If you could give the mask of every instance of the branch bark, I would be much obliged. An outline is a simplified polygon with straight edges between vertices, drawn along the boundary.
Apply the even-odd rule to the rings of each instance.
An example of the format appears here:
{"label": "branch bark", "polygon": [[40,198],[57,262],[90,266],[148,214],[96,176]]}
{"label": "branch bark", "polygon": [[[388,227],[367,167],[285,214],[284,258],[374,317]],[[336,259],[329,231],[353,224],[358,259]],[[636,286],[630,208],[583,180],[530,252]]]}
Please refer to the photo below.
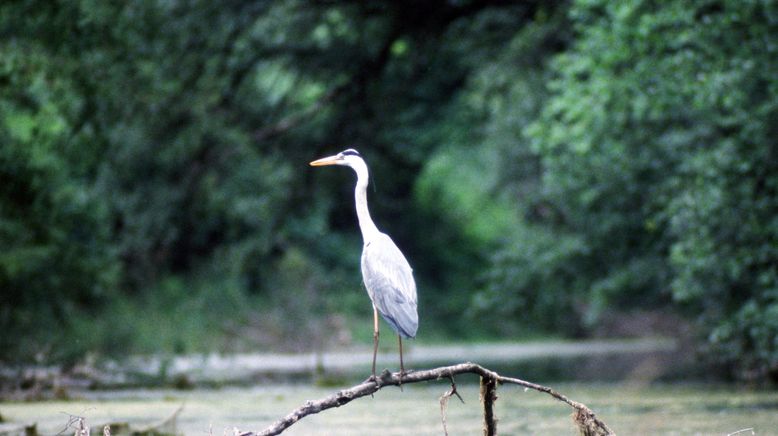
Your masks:
{"label": "branch bark", "polygon": [[[459,364],[426,370],[413,371],[402,375],[385,371],[374,380],[369,380],[321,399],[307,402],[260,432],[235,432],[240,436],[266,436],[279,434],[304,417],[321,412],[328,409],[342,406],[358,398],[370,395],[385,387],[433,380],[450,379],[456,375],[469,373],[481,376],[485,415],[488,407],[490,418],[485,418],[485,434],[496,434],[496,419],[493,412],[493,405],[496,398],[496,388],[498,384],[512,384],[544,393],[574,409],[574,420],[581,433],[588,436],[606,436],[616,434],[602,421],[596,417],[595,413],[584,404],[574,401],[548,387],[511,377],[506,377],[474,363],[467,362]],[[487,428],[490,424],[493,433],[487,433]],[[483,395],[485,384],[488,395]]]}
{"label": "branch bark", "polygon": [[496,392],[497,386],[497,380],[492,378],[481,376],[480,381],[480,394],[484,410],[484,436],[494,436],[497,434],[496,421],[497,421],[494,413],[494,404],[497,398]]}

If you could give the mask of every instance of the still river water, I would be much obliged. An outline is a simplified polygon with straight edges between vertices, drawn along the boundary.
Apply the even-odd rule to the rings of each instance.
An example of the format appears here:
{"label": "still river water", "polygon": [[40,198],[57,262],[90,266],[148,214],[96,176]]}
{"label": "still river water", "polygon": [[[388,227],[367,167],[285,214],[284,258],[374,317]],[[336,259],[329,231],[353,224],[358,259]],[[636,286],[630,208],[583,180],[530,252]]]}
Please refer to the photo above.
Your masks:
{"label": "still river water", "polygon": [[[419,367],[434,367],[436,358],[455,363],[464,360],[458,357],[478,355],[483,359],[479,363],[504,375],[540,382],[589,407],[619,435],[778,435],[778,390],[747,389],[741,386],[688,381],[683,372],[668,378],[681,364],[679,347],[659,343],[557,344],[546,350],[558,358],[544,360],[545,348],[534,345],[469,346],[463,349],[416,346],[407,356]],[[329,386],[314,386],[313,377],[302,383],[283,382],[277,377],[246,377],[243,372],[258,372],[269,364],[274,373],[283,358],[240,356],[228,359],[211,357],[167,362],[170,372],[177,368],[192,379],[221,377],[226,383],[188,390],[148,389],[71,390],[68,399],[33,402],[0,402],[0,434],[35,423],[39,434],[74,434],[72,429],[65,431],[70,415],[83,416],[96,434],[102,434],[103,425],[112,424],[113,435],[120,434],[118,423],[128,424],[134,431],[154,426],[176,414],[164,429],[187,435],[231,435],[235,429],[259,431],[308,401],[322,398],[359,383],[370,353],[361,352],[302,358],[307,362],[317,362],[341,376],[328,379]],[[450,388],[448,381],[404,385],[404,390],[388,387],[375,394],[303,419],[284,433],[291,435],[442,435],[443,429],[439,397]],[[577,434],[571,418],[571,408],[544,394],[507,385],[499,387],[496,408],[499,434]],[[445,413],[448,435],[480,435],[482,417],[476,376],[464,375],[457,379],[458,390],[465,402],[452,398]],[[379,355],[379,364],[391,365],[396,356],[390,352]],[[565,379],[564,374],[577,374],[576,380]],[[281,366],[292,368],[294,359]],[[587,349],[588,357],[579,352]]]}

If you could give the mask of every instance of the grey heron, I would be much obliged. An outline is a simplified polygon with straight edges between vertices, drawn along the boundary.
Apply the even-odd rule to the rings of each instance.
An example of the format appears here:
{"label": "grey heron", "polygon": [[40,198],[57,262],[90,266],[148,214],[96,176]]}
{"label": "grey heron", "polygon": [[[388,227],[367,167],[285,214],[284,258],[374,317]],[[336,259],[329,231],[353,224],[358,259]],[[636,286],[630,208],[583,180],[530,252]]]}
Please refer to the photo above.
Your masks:
{"label": "grey heron", "polygon": [[367,204],[367,188],[369,180],[369,174],[367,166],[360,154],[355,149],[347,149],[335,155],[319,159],[310,163],[311,166],[340,165],[352,168],[357,174],[355,193],[356,212],[363,239],[363,249],[361,259],[361,268],[364,284],[373,306],[374,322],[374,342],[372,372],[374,378],[379,334],[379,313],[398,335],[401,377],[405,373],[402,349],[402,338],[415,338],[418,326],[417,299],[416,287],[411,268],[403,254],[388,235],[379,231],[370,216]]}

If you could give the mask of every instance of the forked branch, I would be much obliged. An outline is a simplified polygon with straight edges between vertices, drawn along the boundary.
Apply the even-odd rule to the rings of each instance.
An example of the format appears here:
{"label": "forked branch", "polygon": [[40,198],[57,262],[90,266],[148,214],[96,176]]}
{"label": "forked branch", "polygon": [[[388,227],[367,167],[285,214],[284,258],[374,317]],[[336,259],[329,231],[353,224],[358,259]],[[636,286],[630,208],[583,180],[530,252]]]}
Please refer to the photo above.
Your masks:
{"label": "forked branch", "polygon": [[355,399],[373,394],[384,387],[443,379],[451,379],[456,375],[470,373],[481,377],[485,415],[484,434],[496,434],[496,418],[493,412],[493,405],[496,398],[496,387],[500,384],[513,384],[544,393],[566,404],[574,409],[574,421],[583,435],[592,436],[614,435],[613,431],[603,422],[586,405],[571,400],[550,388],[515,378],[502,376],[477,364],[468,362],[455,365],[410,372],[402,375],[385,371],[374,380],[369,380],[321,399],[307,402],[260,432],[245,432],[235,431],[238,436],[262,436],[279,434],[304,417],[332,408],[344,405]]}

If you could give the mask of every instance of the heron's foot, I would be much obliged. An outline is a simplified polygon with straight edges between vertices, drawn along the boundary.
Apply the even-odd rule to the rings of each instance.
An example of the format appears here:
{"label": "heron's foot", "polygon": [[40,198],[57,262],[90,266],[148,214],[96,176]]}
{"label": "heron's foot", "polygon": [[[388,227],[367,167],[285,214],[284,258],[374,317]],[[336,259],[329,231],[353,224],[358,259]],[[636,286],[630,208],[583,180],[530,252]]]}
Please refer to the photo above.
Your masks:
{"label": "heron's foot", "polygon": [[387,384],[391,382],[393,377],[392,373],[387,369],[385,369],[378,375],[374,374],[368,377],[363,383]]}

